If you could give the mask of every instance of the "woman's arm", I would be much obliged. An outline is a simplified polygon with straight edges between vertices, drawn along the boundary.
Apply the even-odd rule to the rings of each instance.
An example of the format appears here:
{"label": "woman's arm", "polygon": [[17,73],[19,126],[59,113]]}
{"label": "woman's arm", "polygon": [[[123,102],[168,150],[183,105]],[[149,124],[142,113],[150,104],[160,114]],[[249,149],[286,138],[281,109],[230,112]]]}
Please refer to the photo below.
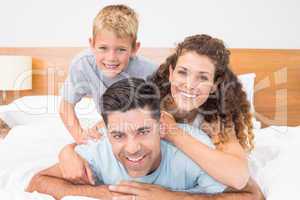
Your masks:
{"label": "woman's arm", "polygon": [[174,144],[187,155],[205,171],[211,176],[215,179],[224,184],[228,186],[232,187],[236,189],[242,189],[247,183],[250,175],[249,172],[247,159],[247,155],[241,146],[238,142],[236,138],[232,137],[230,139],[227,143],[222,146],[222,150],[216,149],[212,149],[207,146],[191,136],[190,134],[183,132],[185,131],[176,126],[175,120],[171,118],[171,116],[162,116],[162,125],[166,127],[171,127],[170,132],[166,131],[164,138]]}

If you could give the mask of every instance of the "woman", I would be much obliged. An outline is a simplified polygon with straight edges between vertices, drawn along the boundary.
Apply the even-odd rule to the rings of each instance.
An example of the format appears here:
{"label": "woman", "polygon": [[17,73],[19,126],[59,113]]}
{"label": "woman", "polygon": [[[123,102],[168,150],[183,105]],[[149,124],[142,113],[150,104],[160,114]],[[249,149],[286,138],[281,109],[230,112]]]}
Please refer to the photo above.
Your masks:
{"label": "woman", "polygon": [[[165,139],[176,145],[180,149],[188,155],[210,175],[224,184],[240,190],[247,182],[249,177],[249,173],[247,161],[247,152],[253,148],[253,144],[252,121],[250,111],[250,106],[241,85],[236,76],[229,68],[229,58],[230,52],[225,47],[221,40],[205,35],[195,35],[186,38],[182,43],[179,43],[174,53],[167,58],[157,71],[150,79],[158,86],[161,93],[162,104],[162,109],[168,112],[162,115],[162,123],[167,127],[171,127],[170,131],[166,130],[166,134]],[[188,123],[204,130],[209,134],[218,149],[212,150],[210,149],[179,129],[175,125],[176,122]]]}
{"label": "woman", "polygon": [[[236,76],[229,68],[229,58],[230,52],[225,47],[221,40],[205,35],[194,35],[187,38],[176,47],[175,53],[169,56],[150,79],[158,86],[161,94],[161,107],[164,111],[162,115],[161,122],[163,126],[164,138],[175,145],[190,157],[196,163],[211,176],[220,182],[239,190],[245,186],[249,178],[249,173],[247,159],[247,151],[251,150],[253,146],[252,142],[253,138],[250,106],[246,99],[246,95]],[[63,174],[68,178],[78,182],[88,182],[92,183],[92,178],[88,175],[90,170],[86,162],[81,159],[78,155],[74,153],[73,146],[69,145],[63,149],[60,155],[60,164]],[[192,137],[176,126],[176,122],[181,123],[188,123],[204,130],[211,137],[217,148],[212,150]]]}

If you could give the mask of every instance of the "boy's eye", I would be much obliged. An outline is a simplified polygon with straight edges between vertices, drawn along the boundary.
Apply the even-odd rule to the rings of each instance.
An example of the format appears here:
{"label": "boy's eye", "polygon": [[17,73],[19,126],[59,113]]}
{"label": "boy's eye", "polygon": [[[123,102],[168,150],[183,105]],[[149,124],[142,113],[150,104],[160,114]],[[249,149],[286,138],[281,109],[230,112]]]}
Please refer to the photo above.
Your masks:
{"label": "boy's eye", "polygon": [[117,51],[119,52],[123,52],[128,51],[124,48],[118,48]]}
{"label": "boy's eye", "polygon": [[98,52],[99,51],[103,51],[107,50],[107,47],[99,46],[101,47],[97,47]]}

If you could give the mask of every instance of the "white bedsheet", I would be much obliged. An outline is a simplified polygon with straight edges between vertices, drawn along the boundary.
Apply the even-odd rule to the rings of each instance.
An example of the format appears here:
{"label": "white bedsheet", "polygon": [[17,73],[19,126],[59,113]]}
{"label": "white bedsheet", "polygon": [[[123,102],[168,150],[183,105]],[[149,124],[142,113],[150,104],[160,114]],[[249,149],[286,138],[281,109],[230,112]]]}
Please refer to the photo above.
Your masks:
{"label": "white bedsheet", "polygon": [[299,199],[298,188],[300,188],[299,180],[300,182],[300,155],[299,157],[300,149],[300,126],[296,127],[290,127],[282,126],[280,127],[272,126],[267,128],[258,130],[255,133],[256,137],[255,142],[256,147],[250,157],[250,167],[252,175],[258,183],[268,200],[293,199]]}
{"label": "white bedsheet", "polygon": [[[37,172],[57,162],[57,156],[59,151],[64,145],[73,141],[65,128],[59,118],[52,118],[54,119],[26,125],[14,127],[6,138],[0,144],[0,199],[11,200],[31,199],[52,200],[53,198],[47,195],[36,193],[26,193],[24,190],[32,176]],[[291,199],[297,199],[297,188],[299,188],[300,172],[299,174],[300,164],[300,156],[296,154],[300,153],[300,127],[270,127],[265,129],[255,130],[256,139],[255,140],[256,147],[250,156],[250,166],[252,175],[262,189],[268,200]],[[66,200],[75,199],[90,199],[92,198],[74,197],[67,197]]]}

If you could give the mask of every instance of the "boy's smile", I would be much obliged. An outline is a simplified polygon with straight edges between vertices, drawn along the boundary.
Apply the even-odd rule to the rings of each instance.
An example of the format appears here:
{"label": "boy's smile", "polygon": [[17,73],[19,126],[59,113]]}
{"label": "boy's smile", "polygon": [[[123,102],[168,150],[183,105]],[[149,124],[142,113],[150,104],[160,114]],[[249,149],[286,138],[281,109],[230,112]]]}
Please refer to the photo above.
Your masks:
{"label": "boy's smile", "polygon": [[103,30],[97,34],[94,39],[90,39],[90,46],[94,53],[96,59],[96,63],[99,68],[107,77],[112,78],[116,76],[120,73],[127,68],[130,58],[133,57],[138,49],[138,45],[135,47],[133,47],[133,40],[129,37],[121,38],[117,36],[113,31]]}

